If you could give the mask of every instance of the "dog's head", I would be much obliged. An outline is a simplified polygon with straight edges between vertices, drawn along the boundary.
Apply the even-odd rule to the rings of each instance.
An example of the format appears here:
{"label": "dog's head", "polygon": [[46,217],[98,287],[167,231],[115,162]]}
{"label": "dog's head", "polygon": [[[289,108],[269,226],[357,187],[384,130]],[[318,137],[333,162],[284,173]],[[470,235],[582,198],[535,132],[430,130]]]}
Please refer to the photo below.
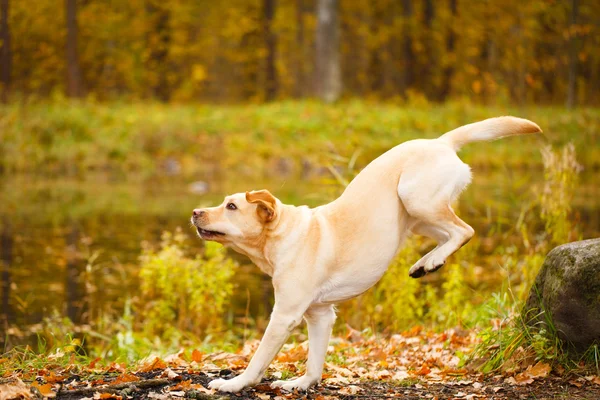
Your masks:
{"label": "dog's head", "polygon": [[259,190],[250,192],[234,194],[226,197],[220,206],[208,208],[194,209],[191,220],[201,238],[212,241],[243,248],[254,243],[264,235],[265,227],[275,221],[278,216],[278,201],[268,190]]}

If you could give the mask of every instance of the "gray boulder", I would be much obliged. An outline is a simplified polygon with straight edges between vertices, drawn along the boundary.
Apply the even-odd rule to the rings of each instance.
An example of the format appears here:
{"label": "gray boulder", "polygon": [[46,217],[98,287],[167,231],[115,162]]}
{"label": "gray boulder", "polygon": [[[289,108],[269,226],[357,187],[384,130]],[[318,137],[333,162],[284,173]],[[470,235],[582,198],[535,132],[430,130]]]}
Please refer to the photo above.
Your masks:
{"label": "gray boulder", "polygon": [[[585,351],[592,343],[600,343],[600,239],[592,239],[560,245],[549,252],[530,292],[523,314],[533,324],[541,322],[545,324],[545,318],[550,318],[556,328],[559,338],[573,346],[576,351]],[[539,315],[543,310],[547,315]]]}

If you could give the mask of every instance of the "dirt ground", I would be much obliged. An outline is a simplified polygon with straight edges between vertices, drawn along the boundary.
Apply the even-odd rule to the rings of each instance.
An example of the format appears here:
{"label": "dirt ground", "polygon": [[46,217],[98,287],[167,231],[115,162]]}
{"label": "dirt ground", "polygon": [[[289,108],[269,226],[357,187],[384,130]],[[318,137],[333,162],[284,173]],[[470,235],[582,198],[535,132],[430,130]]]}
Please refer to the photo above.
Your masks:
{"label": "dirt ground", "polygon": [[[506,384],[493,378],[478,382],[463,382],[428,383],[411,381],[406,383],[389,381],[366,381],[351,385],[320,385],[305,392],[290,393],[270,388],[269,381],[264,381],[259,385],[236,394],[208,393],[200,388],[207,388],[208,384],[215,377],[202,373],[179,373],[176,380],[164,379],[165,374],[162,370],[135,374],[140,380],[128,383],[112,384],[109,375],[105,377],[106,385],[94,387],[68,390],[64,387],[77,387],[79,377],[74,376],[64,382],[63,387],[57,394],[57,399],[71,400],[78,399],[198,399],[271,399],[275,400],[294,399],[313,399],[317,400],[338,399],[367,399],[390,398],[413,399],[569,399],[584,399],[595,400],[600,399],[600,386],[583,380],[578,381],[551,376],[524,386]],[[217,376],[228,378],[234,376],[231,370],[222,370]]]}

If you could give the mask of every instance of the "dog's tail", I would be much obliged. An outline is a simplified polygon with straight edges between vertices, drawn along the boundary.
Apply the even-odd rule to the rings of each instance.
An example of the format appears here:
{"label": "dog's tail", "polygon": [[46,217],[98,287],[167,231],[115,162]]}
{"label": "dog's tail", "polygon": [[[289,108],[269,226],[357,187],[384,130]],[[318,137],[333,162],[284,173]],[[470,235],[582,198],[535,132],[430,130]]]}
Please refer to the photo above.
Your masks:
{"label": "dog's tail", "polygon": [[508,136],[530,134],[542,132],[539,126],[533,122],[528,120],[509,116],[504,116],[500,117],[492,118],[462,126],[446,133],[437,139],[448,143],[456,152],[464,145],[473,142],[493,140],[502,138]]}

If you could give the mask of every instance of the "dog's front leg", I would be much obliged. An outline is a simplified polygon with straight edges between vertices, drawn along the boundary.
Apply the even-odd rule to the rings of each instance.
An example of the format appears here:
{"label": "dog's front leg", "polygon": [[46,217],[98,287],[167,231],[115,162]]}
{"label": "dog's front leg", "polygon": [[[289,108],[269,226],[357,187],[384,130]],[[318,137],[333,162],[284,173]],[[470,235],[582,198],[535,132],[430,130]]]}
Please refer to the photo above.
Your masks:
{"label": "dog's front leg", "polygon": [[291,307],[278,305],[277,300],[269,323],[262,340],[256,352],[252,358],[246,370],[240,375],[230,380],[219,379],[211,381],[208,387],[226,392],[237,392],[245,387],[253,385],[259,382],[270,363],[281,348],[294,328],[300,323],[307,306],[295,306]]}
{"label": "dog's front leg", "polygon": [[306,374],[301,377],[289,381],[280,380],[273,383],[270,387],[281,387],[282,389],[290,391],[294,389],[304,390],[316,384],[321,380],[323,367],[330,337],[335,318],[335,313],[333,305],[324,305],[320,304],[311,306],[304,315],[308,325],[309,349]]}

